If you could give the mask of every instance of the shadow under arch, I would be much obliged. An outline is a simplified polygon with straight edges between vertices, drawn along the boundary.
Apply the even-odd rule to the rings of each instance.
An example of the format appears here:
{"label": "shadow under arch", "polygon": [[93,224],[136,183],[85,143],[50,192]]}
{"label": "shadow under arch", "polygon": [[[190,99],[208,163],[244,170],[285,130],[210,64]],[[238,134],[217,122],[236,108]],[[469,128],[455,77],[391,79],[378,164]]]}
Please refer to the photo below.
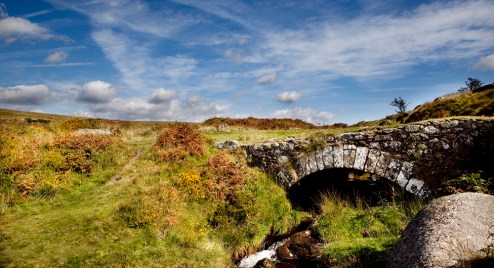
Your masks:
{"label": "shadow under arch", "polygon": [[370,174],[359,170],[347,168],[333,168],[315,172],[304,177],[288,189],[287,195],[294,208],[305,211],[309,211],[319,213],[319,205],[322,195],[334,193],[343,198],[355,204],[357,199],[363,201],[366,205],[373,206],[381,204],[383,202],[407,198],[412,198],[413,194],[404,191],[398,184],[374,174]]}

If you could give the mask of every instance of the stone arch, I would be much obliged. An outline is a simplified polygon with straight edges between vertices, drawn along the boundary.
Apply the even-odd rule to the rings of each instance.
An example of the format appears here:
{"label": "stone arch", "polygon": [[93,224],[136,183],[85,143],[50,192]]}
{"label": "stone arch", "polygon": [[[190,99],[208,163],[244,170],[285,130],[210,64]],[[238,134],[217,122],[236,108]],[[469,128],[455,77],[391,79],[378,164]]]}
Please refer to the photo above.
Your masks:
{"label": "stone arch", "polygon": [[[279,166],[284,167],[290,166],[290,168],[282,168],[276,175],[279,181],[288,189],[302,178],[321,170],[337,168],[342,168],[353,169],[368,173],[372,173],[396,183],[407,191],[420,197],[428,196],[429,192],[425,187],[423,181],[413,177],[414,163],[400,159],[387,152],[362,146],[358,146],[346,144],[341,146],[337,145],[328,146],[322,149],[296,156],[291,160],[286,157],[278,159]],[[291,161],[290,165],[287,164]]]}

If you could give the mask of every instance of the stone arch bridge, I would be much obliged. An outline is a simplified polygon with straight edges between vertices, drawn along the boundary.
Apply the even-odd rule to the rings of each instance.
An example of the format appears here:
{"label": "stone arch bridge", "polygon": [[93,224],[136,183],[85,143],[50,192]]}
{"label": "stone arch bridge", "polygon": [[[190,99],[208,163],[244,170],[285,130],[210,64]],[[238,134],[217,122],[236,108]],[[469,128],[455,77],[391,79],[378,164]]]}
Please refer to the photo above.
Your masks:
{"label": "stone arch bridge", "polygon": [[358,170],[363,172],[375,174],[398,184],[409,192],[422,197],[428,196],[440,187],[441,183],[447,180],[455,178],[464,173],[482,170],[493,170],[494,162],[494,119],[455,119],[452,120],[428,121],[391,128],[375,129],[343,134],[336,136],[317,136],[308,140],[288,138],[283,141],[258,144],[244,145],[248,161],[251,166],[259,167],[262,171],[275,177],[278,184],[287,190],[301,179],[306,176],[321,170],[336,168],[345,168]]}

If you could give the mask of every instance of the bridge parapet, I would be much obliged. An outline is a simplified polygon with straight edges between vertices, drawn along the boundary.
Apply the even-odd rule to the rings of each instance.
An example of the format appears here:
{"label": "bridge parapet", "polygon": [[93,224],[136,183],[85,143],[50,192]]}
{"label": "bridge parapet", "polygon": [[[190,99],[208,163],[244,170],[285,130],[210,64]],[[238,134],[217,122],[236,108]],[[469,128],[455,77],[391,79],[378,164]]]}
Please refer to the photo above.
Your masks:
{"label": "bridge parapet", "polygon": [[343,134],[336,136],[322,136],[307,140],[288,138],[283,141],[243,146],[250,164],[275,177],[278,183],[286,189],[290,187],[303,177],[323,169],[340,168],[349,168],[375,174],[397,183],[408,191],[419,196],[426,196],[439,187],[441,183],[449,179],[454,178],[466,172],[476,172],[479,167],[475,163],[480,149],[491,148],[494,140],[494,120],[472,119],[457,120],[431,121],[401,126],[395,128],[377,129]]}

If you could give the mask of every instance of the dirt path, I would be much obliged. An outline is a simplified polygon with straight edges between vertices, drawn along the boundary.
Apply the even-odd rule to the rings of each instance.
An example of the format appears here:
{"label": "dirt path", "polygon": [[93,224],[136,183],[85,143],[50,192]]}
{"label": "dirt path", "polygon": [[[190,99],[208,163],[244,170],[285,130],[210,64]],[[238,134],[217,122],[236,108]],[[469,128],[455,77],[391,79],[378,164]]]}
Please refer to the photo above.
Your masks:
{"label": "dirt path", "polygon": [[117,183],[123,179],[121,175],[123,171],[129,168],[135,163],[142,153],[143,152],[143,148],[141,147],[139,148],[138,148],[135,155],[122,169],[118,171],[112,179],[106,183],[106,186],[111,186]]}

